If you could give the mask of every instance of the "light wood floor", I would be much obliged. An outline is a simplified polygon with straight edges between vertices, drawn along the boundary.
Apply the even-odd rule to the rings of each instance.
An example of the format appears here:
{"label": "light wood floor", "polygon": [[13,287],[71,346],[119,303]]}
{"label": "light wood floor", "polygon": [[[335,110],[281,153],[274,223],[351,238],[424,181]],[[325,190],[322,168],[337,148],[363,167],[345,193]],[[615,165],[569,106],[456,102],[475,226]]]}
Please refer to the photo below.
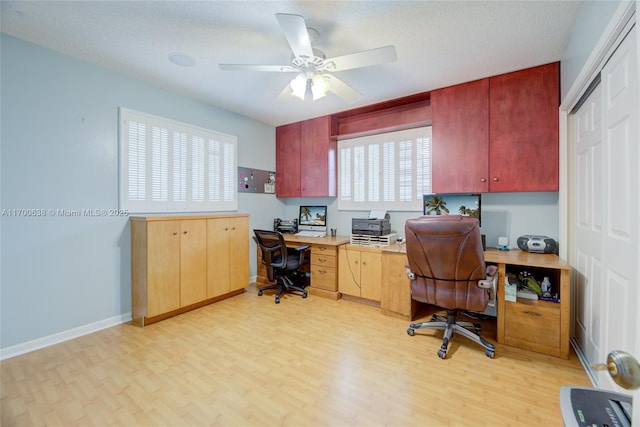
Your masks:
{"label": "light wood floor", "polygon": [[[412,338],[405,333],[409,322],[380,314],[376,308],[350,301],[286,295],[278,306],[268,294],[258,297],[253,286],[244,294],[144,328],[125,324],[1,362],[1,426],[111,426],[242,426],[246,425],[267,426],[562,426],[557,393],[561,385],[591,386],[575,354],[567,361],[498,345],[495,360],[486,357],[482,348],[461,336],[454,337],[447,360],[437,358],[441,332],[420,330]],[[485,338],[495,342],[490,332]]]}

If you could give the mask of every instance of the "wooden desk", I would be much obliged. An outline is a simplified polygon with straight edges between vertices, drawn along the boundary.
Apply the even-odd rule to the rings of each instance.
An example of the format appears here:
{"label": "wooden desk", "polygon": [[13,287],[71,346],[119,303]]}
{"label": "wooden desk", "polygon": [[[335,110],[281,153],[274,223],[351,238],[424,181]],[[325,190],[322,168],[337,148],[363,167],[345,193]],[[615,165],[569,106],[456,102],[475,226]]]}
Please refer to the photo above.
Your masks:
{"label": "wooden desk", "polygon": [[[534,254],[516,250],[509,251],[487,250],[485,254],[485,262],[498,265],[497,342],[567,359],[569,355],[571,294],[570,289],[570,278],[571,266],[554,254]],[[382,275],[381,310],[385,314],[413,320],[419,304],[411,299],[410,283],[406,275],[407,258],[404,245],[396,244],[382,249]],[[547,301],[522,299],[518,298],[516,302],[505,301],[504,279],[507,273],[517,274],[525,269],[540,281],[545,276],[549,277],[555,292],[559,293],[560,301],[556,303]]]}
{"label": "wooden desk", "polygon": [[[307,290],[312,295],[324,297],[336,300],[340,298],[338,290],[338,246],[349,243],[350,239],[348,236],[324,237],[306,237],[293,234],[283,234],[287,245],[293,247],[303,245],[309,245],[311,257],[310,262],[310,284]],[[269,283],[265,266],[262,264],[260,247],[257,247],[257,282],[262,283]]]}

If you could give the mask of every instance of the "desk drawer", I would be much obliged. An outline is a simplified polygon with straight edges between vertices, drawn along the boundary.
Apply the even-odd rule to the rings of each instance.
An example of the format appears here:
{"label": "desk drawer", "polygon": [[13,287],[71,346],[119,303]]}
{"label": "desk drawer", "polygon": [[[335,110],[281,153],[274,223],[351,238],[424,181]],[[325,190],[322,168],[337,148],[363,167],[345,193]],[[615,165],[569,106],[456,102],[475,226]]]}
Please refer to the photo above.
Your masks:
{"label": "desk drawer", "polygon": [[315,265],[311,264],[311,287],[317,288],[329,291],[337,291],[336,268],[334,267],[329,267],[321,265]]}
{"label": "desk drawer", "polygon": [[311,244],[311,248],[312,258],[313,256],[314,255],[325,255],[336,256],[337,252],[336,246],[327,245],[319,244],[313,244],[312,246]]}
{"label": "desk drawer", "polygon": [[335,269],[337,260],[336,256],[331,254],[318,254],[312,252],[310,264],[317,266],[331,267]]}
{"label": "desk drawer", "polygon": [[560,304],[549,303],[540,301],[532,301],[531,303],[515,302],[505,302],[505,343],[511,345],[530,350],[552,355],[559,356],[560,350]]}

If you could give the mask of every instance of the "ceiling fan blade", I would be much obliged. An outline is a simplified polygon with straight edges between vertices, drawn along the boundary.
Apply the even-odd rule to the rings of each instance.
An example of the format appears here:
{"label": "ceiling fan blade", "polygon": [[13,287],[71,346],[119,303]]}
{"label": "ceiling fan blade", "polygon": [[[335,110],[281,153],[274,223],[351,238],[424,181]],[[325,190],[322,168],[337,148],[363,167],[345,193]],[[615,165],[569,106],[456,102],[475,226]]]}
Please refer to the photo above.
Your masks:
{"label": "ceiling fan blade", "polygon": [[383,47],[326,59],[324,68],[328,71],[340,71],[370,66],[390,62],[395,62],[397,57],[396,54],[395,47],[390,45]]}
{"label": "ceiling fan blade", "polygon": [[255,71],[278,72],[298,72],[301,71],[289,65],[270,65],[248,64],[219,64],[219,69],[227,71]]}
{"label": "ceiling fan blade", "polygon": [[362,95],[362,94],[341,80],[334,76],[329,74],[325,74],[324,77],[329,79],[329,90],[350,104],[356,102]]}
{"label": "ceiling fan blade", "polygon": [[304,18],[299,15],[277,13],[276,17],[280,24],[287,40],[295,56],[304,60],[308,61],[312,60],[314,56],[308,32]]}

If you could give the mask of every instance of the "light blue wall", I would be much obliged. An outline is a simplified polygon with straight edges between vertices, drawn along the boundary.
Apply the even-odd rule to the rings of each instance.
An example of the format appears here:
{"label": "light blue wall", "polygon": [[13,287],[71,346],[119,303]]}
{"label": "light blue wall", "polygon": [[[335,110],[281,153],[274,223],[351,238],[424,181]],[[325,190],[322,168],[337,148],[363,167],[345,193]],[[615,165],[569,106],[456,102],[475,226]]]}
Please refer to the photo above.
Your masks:
{"label": "light blue wall", "polygon": [[[240,166],[275,170],[275,131],[273,127],[158,88],[100,67],[88,64],[3,34],[1,40],[1,209],[109,209],[118,207],[117,120],[118,107],[122,106],[238,136],[238,162]],[[8,217],[1,217],[1,348],[7,347],[124,314],[131,311],[130,248],[130,230],[127,218],[45,217]],[[273,215],[285,207],[274,195],[241,193],[238,211],[251,213],[251,226],[271,227]]]}
{"label": "light blue wall", "polygon": [[[525,234],[544,235],[558,240],[558,192],[532,192],[530,193],[488,193],[482,194],[482,233],[486,235],[487,246],[492,247],[497,246],[497,238],[504,235],[510,239],[510,247],[517,248],[516,241],[518,237]],[[348,236],[351,231],[351,221],[354,217],[359,218],[367,216],[368,212],[348,211],[337,211],[337,202],[335,198],[284,199],[286,206],[285,219],[297,219],[299,204],[311,204],[328,205],[328,227],[337,228],[338,234]],[[398,233],[398,237],[404,237],[404,224],[407,219],[422,215],[422,211],[408,212],[395,212],[389,212],[392,232]]]}
{"label": "light blue wall", "polygon": [[561,99],[563,100],[568,93],[598,41],[617,8],[621,5],[621,1],[616,0],[596,1],[591,0],[583,2],[581,9],[574,25],[570,39],[561,57]]}
{"label": "light blue wall", "polygon": [[[0,160],[0,209],[108,209],[117,207],[117,108],[122,106],[238,136],[238,166],[275,171],[275,132],[273,127],[128,77],[1,34],[0,60],[1,119]],[[131,309],[130,285],[130,231],[127,218],[14,217],[2,216],[0,220],[1,245],[0,304],[0,349],[127,314]],[[496,245],[497,236],[509,236],[512,242],[521,234],[543,234],[554,238],[558,237],[558,212],[557,193],[483,194],[483,229],[489,246]],[[274,195],[239,193],[239,212],[251,213],[251,228],[272,228],[273,217],[296,218],[299,204],[329,204],[329,225],[338,229],[339,234],[350,235],[352,217],[363,217],[364,212],[338,212],[336,198],[276,199]],[[422,214],[417,212],[391,212],[392,229],[403,235],[404,221]],[[256,275],[255,246],[251,243],[250,274]]]}

